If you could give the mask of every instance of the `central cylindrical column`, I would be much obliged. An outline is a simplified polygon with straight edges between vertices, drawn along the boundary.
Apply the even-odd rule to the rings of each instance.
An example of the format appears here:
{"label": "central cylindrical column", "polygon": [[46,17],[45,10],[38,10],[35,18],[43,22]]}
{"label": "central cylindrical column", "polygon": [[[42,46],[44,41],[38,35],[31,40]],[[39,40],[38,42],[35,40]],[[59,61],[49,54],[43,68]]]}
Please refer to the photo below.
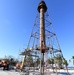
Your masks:
{"label": "central cylindrical column", "polygon": [[41,56],[40,67],[41,75],[44,75],[44,54],[43,49],[45,46],[45,30],[44,17],[44,9],[42,7],[40,10],[40,46]]}
{"label": "central cylindrical column", "polygon": [[40,43],[41,53],[42,51],[42,50],[45,46],[45,30],[44,17],[44,9],[42,7],[40,10]]}
{"label": "central cylindrical column", "polygon": [[44,56],[46,44],[45,39],[45,26],[44,13],[45,13],[47,9],[46,5],[44,1],[41,1],[38,7],[38,10],[40,14],[40,48],[41,54],[40,67],[40,71],[41,75],[44,75]]}

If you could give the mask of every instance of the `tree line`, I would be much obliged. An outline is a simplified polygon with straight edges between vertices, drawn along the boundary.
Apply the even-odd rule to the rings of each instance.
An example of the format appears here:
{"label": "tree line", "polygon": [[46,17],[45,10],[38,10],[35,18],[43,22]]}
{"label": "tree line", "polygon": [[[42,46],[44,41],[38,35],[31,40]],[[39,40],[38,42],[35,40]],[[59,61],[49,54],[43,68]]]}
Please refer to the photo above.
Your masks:
{"label": "tree line", "polygon": [[[66,69],[69,64],[70,61],[71,63],[71,60],[69,60],[69,62],[64,58],[60,55],[56,55],[58,56],[54,56],[54,58],[49,58],[44,62],[44,66],[47,62],[47,65],[52,64],[52,66],[55,64],[57,64],[58,68],[60,69],[64,67],[65,65]],[[27,56],[25,63],[25,66],[34,67],[35,65],[35,67],[39,66],[40,62],[40,58],[36,58],[36,59],[30,56]],[[23,62],[18,60],[20,59],[16,59],[15,57],[11,56],[6,56],[2,59],[6,59],[9,63],[11,66],[17,66],[15,65],[19,62]],[[74,57],[73,55],[71,59],[73,60],[73,66],[74,64]]]}

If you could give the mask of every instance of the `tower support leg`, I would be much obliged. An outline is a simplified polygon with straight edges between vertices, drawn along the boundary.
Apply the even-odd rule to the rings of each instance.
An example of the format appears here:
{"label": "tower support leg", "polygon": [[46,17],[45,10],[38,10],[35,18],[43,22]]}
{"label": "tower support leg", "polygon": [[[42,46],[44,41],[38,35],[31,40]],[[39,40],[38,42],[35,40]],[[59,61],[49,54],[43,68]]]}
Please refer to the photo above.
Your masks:
{"label": "tower support leg", "polygon": [[44,53],[41,53],[40,65],[40,75],[44,75]]}

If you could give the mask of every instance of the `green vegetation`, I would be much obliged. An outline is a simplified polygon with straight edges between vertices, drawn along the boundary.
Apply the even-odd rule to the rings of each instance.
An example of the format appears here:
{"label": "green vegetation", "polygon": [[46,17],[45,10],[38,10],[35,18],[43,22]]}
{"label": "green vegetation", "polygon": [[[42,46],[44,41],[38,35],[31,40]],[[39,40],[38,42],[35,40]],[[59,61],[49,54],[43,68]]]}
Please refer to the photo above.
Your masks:
{"label": "green vegetation", "polygon": [[59,69],[62,69],[63,68],[63,64],[67,69],[68,64],[67,60],[60,55],[56,55],[53,60],[53,57],[52,59],[50,58],[47,60],[46,61],[47,64],[53,64],[51,65],[56,64]]}
{"label": "green vegetation", "polygon": [[62,63],[63,63],[62,56],[60,55],[58,55],[54,57],[54,61],[58,66],[61,70],[63,68]]}
{"label": "green vegetation", "polygon": [[63,65],[67,66],[66,67],[67,69],[68,63],[67,61],[64,57]]}
{"label": "green vegetation", "polygon": [[[53,64],[57,64],[58,68],[61,69],[62,69],[64,65],[67,69],[67,67],[68,65],[71,61],[70,59],[68,64],[68,62],[67,60],[60,55],[56,55],[54,58],[50,58],[45,61],[46,64],[47,62],[47,65],[52,64],[53,67]],[[40,65],[40,58],[36,58],[35,60],[32,56],[28,56],[26,57],[25,66],[34,67],[35,66],[36,67]],[[6,56],[2,59],[6,59],[9,63],[11,66],[16,66],[17,63],[22,61],[18,61],[20,60],[15,58],[16,57],[10,56]],[[73,60],[73,66],[74,64],[74,57],[73,55],[71,59]]]}
{"label": "green vegetation", "polygon": [[73,66],[74,64],[74,56],[72,56],[73,62]]}

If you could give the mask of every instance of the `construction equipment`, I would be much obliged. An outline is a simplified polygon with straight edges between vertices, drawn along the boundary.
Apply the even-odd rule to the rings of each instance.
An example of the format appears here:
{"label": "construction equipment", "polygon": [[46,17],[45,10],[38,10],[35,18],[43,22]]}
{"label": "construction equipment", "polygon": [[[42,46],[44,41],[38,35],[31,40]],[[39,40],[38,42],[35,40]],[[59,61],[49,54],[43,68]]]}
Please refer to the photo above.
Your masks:
{"label": "construction equipment", "polygon": [[3,70],[9,70],[9,64],[7,60],[3,59],[1,60],[0,61],[0,67],[3,67]]}
{"label": "construction equipment", "polygon": [[16,65],[16,69],[20,69],[21,63],[17,63]]}

